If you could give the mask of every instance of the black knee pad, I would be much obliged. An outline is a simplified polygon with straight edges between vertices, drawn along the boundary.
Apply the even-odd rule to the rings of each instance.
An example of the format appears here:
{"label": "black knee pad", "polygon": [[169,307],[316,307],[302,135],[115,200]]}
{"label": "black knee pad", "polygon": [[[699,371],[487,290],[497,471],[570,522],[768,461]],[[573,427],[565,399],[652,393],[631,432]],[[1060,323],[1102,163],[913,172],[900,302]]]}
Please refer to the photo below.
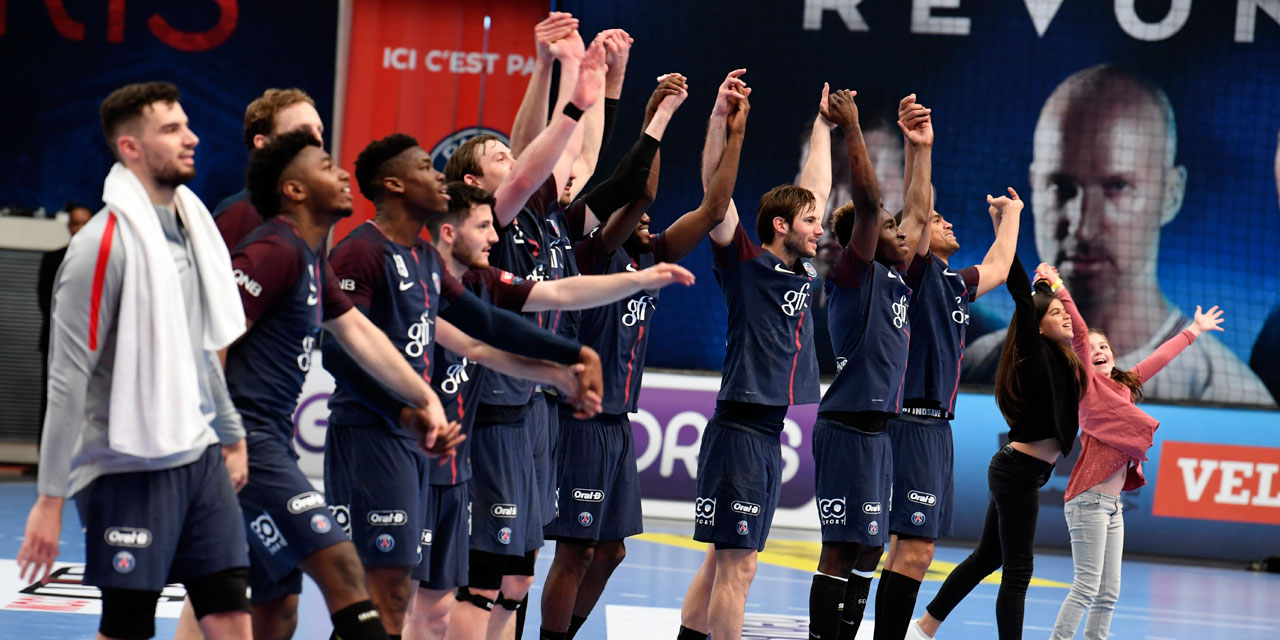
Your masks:
{"label": "black knee pad", "polygon": [[466,586],[458,588],[455,597],[458,602],[466,602],[485,611],[491,611],[495,605],[495,601],[473,592]]}
{"label": "black knee pad", "polygon": [[500,589],[502,577],[506,571],[509,556],[500,555],[472,549],[469,553],[468,586],[474,589],[491,590]]}
{"label": "black knee pad", "polygon": [[513,600],[505,598],[500,592],[495,603],[510,611],[519,611],[523,605],[524,600]]}
{"label": "black knee pad", "polygon": [[535,575],[536,556],[536,552],[530,550],[522,557],[509,557],[506,568],[505,575],[522,576],[527,576],[531,577]]}
{"label": "black knee pad", "polygon": [[129,640],[152,638],[155,634],[154,620],[157,601],[161,592],[138,590],[103,588],[102,593],[102,615],[100,621],[99,632],[104,636]]}
{"label": "black knee pad", "polygon": [[200,619],[207,615],[220,613],[240,611],[248,612],[250,605],[248,594],[248,567],[236,567],[190,580],[185,584],[196,618]]}

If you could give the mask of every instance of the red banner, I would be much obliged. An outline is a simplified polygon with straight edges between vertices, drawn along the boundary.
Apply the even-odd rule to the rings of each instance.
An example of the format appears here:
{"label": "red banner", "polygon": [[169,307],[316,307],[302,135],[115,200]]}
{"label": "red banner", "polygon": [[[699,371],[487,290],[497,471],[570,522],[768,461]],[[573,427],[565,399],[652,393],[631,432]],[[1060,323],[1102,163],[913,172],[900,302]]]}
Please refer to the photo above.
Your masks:
{"label": "red banner", "polygon": [[[547,3],[530,0],[363,0],[353,3],[340,162],[344,169],[354,173],[354,159],[370,141],[397,132],[413,135],[436,159],[436,168],[443,168],[444,153],[480,128],[507,136],[523,96],[535,56],[533,26],[547,14]],[[341,239],[353,227],[374,215],[371,202],[358,196],[354,215],[337,226],[335,239]]]}
{"label": "red banner", "polygon": [[1259,447],[1181,442],[1163,442],[1152,513],[1158,516],[1280,525],[1280,460],[1280,448]]}

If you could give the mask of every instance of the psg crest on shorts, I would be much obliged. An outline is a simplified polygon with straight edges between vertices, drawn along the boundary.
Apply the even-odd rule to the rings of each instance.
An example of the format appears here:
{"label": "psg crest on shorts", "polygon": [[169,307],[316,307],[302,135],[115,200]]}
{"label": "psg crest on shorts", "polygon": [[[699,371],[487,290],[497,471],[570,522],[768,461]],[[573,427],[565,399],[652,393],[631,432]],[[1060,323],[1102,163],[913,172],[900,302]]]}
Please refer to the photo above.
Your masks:
{"label": "psg crest on shorts", "polygon": [[583,511],[579,514],[577,518],[579,524],[583,527],[590,527],[593,521],[593,517],[591,513]]}
{"label": "psg crest on shorts", "polygon": [[911,519],[912,525],[919,526],[923,525],[926,519],[924,513],[916,511],[912,514]]}
{"label": "psg crest on shorts", "polygon": [[122,550],[116,553],[113,559],[112,564],[114,570],[121,574],[130,574],[136,567],[136,561],[135,557],[131,552]]}
{"label": "psg crest on shorts", "polygon": [[383,533],[376,538],[375,543],[379,551],[386,553],[394,549],[395,545],[395,539],[389,534]]}
{"label": "psg crest on shorts", "polygon": [[511,540],[511,529],[508,527],[503,527],[498,531],[497,535],[498,541],[502,544],[506,545],[510,544]]}
{"label": "psg crest on shorts", "polygon": [[314,532],[323,534],[328,532],[332,528],[332,524],[328,516],[321,514],[314,514],[310,521],[310,525]]}
{"label": "psg crest on shorts", "polygon": [[874,520],[869,523],[867,528],[868,534],[873,536],[878,534],[878,522]]}
{"label": "psg crest on shorts", "polygon": [[744,520],[740,520],[737,524],[736,530],[739,535],[747,535],[749,531],[748,523]]}

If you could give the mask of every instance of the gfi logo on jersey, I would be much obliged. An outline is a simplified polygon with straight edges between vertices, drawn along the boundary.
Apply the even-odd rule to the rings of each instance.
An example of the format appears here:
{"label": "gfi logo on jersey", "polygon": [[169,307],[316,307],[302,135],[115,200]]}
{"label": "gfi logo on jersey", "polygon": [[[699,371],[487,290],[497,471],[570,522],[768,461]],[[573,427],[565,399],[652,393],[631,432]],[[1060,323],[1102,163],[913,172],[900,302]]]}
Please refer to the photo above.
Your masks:
{"label": "gfi logo on jersey", "polygon": [[420,315],[419,322],[410,325],[407,331],[407,335],[408,341],[404,348],[405,353],[412,358],[417,358],[422,356],[431,340],[431,319],[428,312],[425,311]]}
{"label": "gfi logo on jersey", "polygon": [[696,524],[714,526],[714,519],[716,508],[716,499],[706,499],[698,497],[695,502],[695,518]]}
{"label": "gfi logo on jersey", "polygon": [[104,536],[106,543],[112,546],[140,548],[146,548],[151,544],[153,537],[150,531],[144,528],[120,527],[110,527],[105,532]]}
{"label": "gfi logo on jersey", "polygon": [[906,324],[909,305],[908,297],[903,294],[898,302],[892,303],[893,323],[895,327],[901,329]]}
{"label": "gfi logo on jersey", "polygon": [[834,499],[818,499],[818,505],[821,524],[828,525],[845,525],[847,514],[845,498],[836,498]]}
{"label": "gfi logo on jersey", "polygon": [[491,509],[491,512],[493,516],[501,518],[516,518],[518,511],[517,506],[513,504],[494,504]]}
{"label": "gfi logo on jersey", "polygon": [[467,371],[467,367],[470,363],[468,359],[464,358],[460,363],[453,364],[448,367],[446,371],[446,377],[441,383],[441,390],[448,394],[454,394],[458,393],[461,383],[470,381],[470,376]]}
{"label": "gfi logo on jersey", "polygon": [[315,491],[310,491],[295,496],[289,499],[287,506],[288,511],[292,514],[299,514],[314,508],[322,507],[326,506],[325,500],[321,494]]}
{"label": "gfi logo on jersey", "polygon": [[604,492],[600,490],[586,489],[581,489],[575,488],[573,491],[572,496],[575,501],[592,502],[601,502],[604,496]]}
{"label": "gfi logo on jersey", "polygon": [[915,490],[909,490],[906,497],[911,501],[928,506],[934,506],[937,502],[937,498],[932,494],[922,492]]}
{"label": "gfi logo on jersey", "polygon": [[867,502],[862,504],[862,509],[865,514],[880,514],[882,511],[882,506],[880,502]]}
{"label": "gfi logo on jersey", "polygon": [[262,289],[261,284],[251,278],[240,269],[235,269],[232,274],[236,284],[240,286],[248,293],[255,298],[260,296]]}
{"label": "gfi logo on jersey", "polygon": [[755,516],[760,514],[761,510],[760,506],[758,504],[741,501],[734,501],[731,505],[731,509],[735,512],[747,515]]}
{"label": "gfi logo on jersey", "polygon": [[627,301],[627,313],[623,315],[622,320],[623,325],[629,327],[634,326],[645,321],[650,307],[656,309],[656,301],[654,297],[648,295],[644,295],[639,298]]}
{"label": "gfi logo on jersey", "polygon": [[799,290],[789,291],[784,294],[784,301],[781,307],[784,313],[790,317],[794,317],[799,313],[803,312],[808,306],[808,302],[810,297],[810,283],[805,283]]}
{"label": "gfi logo on jersey", "polygon": [[406,512],[401,510],[376,510],[367,512],[367,522],[373,526],[404,526],[408,521]]}

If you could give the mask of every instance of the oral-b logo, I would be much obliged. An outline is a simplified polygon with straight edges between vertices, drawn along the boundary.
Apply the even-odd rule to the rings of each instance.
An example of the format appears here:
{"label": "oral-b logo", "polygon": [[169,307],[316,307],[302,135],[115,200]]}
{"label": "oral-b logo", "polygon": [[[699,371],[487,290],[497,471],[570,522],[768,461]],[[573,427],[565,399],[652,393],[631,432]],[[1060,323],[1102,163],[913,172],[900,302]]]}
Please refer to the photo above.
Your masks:
{"label": "oral-b logo", "polygon": [[112,527],[107,529],[104,536],[108,545],[121,547],[146,548],[152,543],[153,537],[150,531],[144,528],[120,527]]}
{"label": "oral-b logo", "polygon": [[518,509],[516,505],[512,504],[496,504],[491,507],[491,512],[493,516],[501,518],[513,518],[517,517]]}
{"label": "oral-b logo", "polygon": [[592,502],[601,502],[604,496],[604,492],[600,490],[579,489],[575,488],[573,491],[572,496],[575,501]]}
{"label": "oral-b logo", "polygon": [[907,495],[907,498],[911,501],[928,506],[934,506],[937,502],[937,498],[932,494],[922,492],[914,490],[910,490]]}
{"label": "oral-b logo", "polygon": [[882,507],[880,502],[867,502],[862,505],[863,512],[867,514],[880,514],[882,511]]}
{"label": "oral-b logo", "polygon": [[367,512],[367,522],[373,526],[401,526],[406,524],[408,520],[406,512],[401,510],[380,510]]}
{"label": "oral-b logo", "polygon": [[287,506],[288,511],[292,514],[299,514],[314,508],[327,506],[321,493],[311,491],[294,496],[288,501]]}
{"label": "oral-b logo", "polygon": [[761,509],[758,504],[740,501],[734,501],[731,505],[731,509],[735,512],[754,516],[760,514]]}

